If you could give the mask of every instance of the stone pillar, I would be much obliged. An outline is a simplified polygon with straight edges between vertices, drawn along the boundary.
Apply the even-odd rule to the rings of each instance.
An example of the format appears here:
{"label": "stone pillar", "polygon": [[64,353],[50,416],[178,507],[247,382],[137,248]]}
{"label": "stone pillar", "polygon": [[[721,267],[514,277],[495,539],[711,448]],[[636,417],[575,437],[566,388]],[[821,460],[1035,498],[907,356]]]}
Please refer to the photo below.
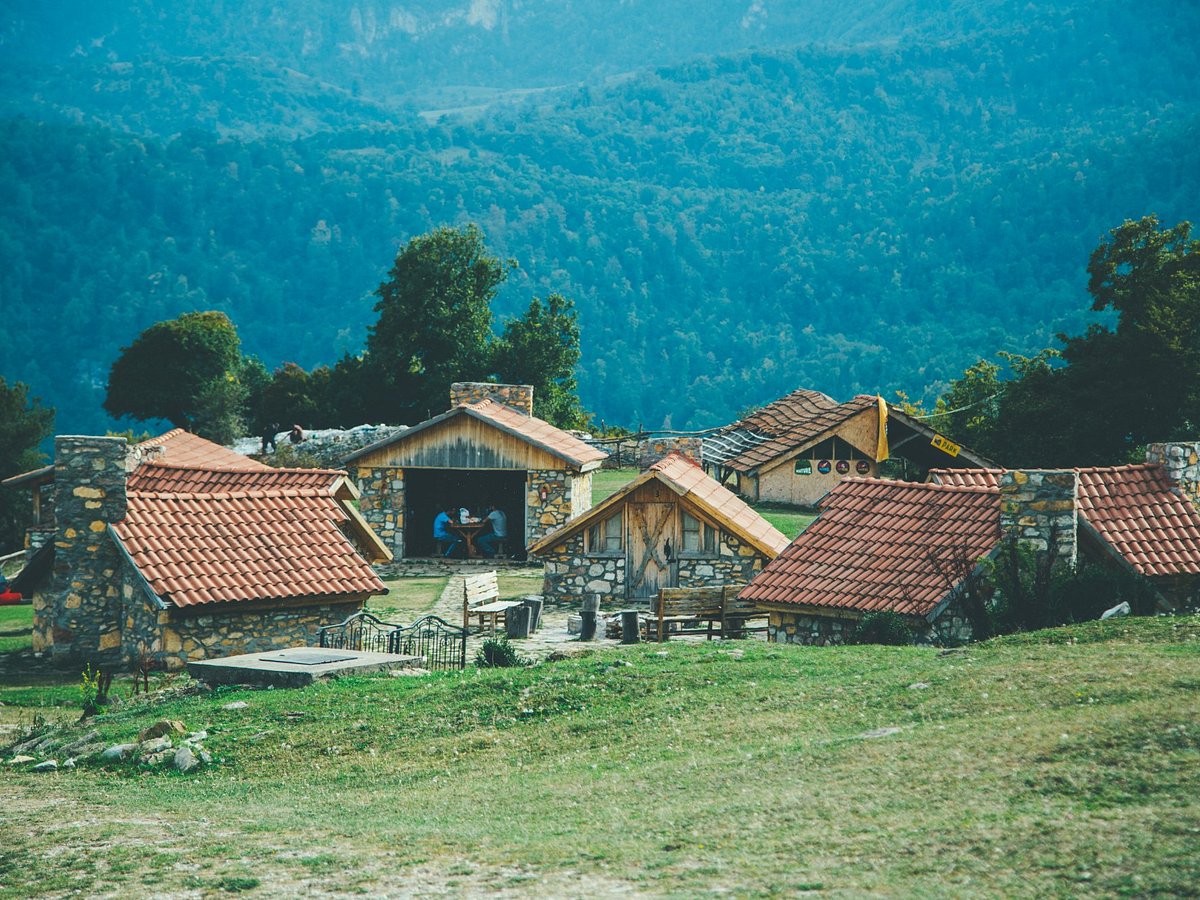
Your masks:
{"label": "stone pillar", "polygon": [[1009,470],[1001,474],[999,487],[1001,504],[1000,519],[1001,531],[1005,536],[1014,535],[1019,543],[1028,545],[1036,551],[1046,552],[1053,541],[1057,548],[1057,560],[1074,569],[1077,556],[1077,528],[1078,474],[1071,470]]}
{"label": "stone pillar", "polygon": [[572,516],[573,509],[572,490],[574,478],[570,472],[557,470],[529,470],[527,478],[526,501],[526,541],[531,545],[566,523]]}
{"label": "stone pillar", "polygon": [[1147,463],[1161,465],[1178,491],[1200,509],[1200,442],[1175,442],[1173,443],[1154,443],[1147,446],[1146,457]]}
{"label": "stone pillar", "polygon": [[490,399],[513,408],[527,416],[533,416],[533,385],[520,385],[471,382],[452,383],[450,395],[451,408],[464,404],[474,403],[486,399]]}
{"label": "stone pillar", "polygon": [[126,469],[127,441],[123,438],[79,436],[57,436],[55,443],[55,559],[53,572],[41,609],[35,609],[34,630],[46,636],[55,661],[87,661],[108,667],[120,662],[121,624],[120,570],[124,562],[106,527],[124,518],[126,510]]}

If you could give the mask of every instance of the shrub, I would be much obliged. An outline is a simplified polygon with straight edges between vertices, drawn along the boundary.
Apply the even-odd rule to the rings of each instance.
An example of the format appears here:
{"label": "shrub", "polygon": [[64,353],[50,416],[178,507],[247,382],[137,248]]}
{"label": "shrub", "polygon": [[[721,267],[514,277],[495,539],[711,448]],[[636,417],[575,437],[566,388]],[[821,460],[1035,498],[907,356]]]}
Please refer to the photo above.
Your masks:
{"label": "shrub", "polygon": [[501,636],[485,640],[478,651],[475,658],[475,665],[481,668],[496,667],[519,667],[529,665],[530,659],[521,656],[515,648],[509,643],[507,636]]}
{"label": "shrub", "polygon": [[851,644],[874,644],[894,646],[912,645],[914,638],[913,628],[905,618],[893,612],[878,612],[867,614],[860,620],[851,637]]}
{"label": "shrub", "polygon": [[99,709],[108,704],[108,693],[111,686],[112,678],[111,673],[105,673],[98,669],[93,670],[90,662],[82,672],[80,686],[81,702],[84,718],[97,714]]}

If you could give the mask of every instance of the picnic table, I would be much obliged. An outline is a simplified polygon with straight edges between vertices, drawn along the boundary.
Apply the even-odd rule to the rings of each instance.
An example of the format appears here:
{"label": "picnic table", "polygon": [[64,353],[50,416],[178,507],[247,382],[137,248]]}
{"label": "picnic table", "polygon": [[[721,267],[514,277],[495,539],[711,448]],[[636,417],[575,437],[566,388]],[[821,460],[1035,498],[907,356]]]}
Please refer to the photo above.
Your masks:
{"label": "picnic table", "polygon": [[462,537],[466,547],[466,558],[470,559],[477,558],[478,552],[475,546],[475,540],[489,523],[483,519],[473,522],[449,523],[448,527]]}

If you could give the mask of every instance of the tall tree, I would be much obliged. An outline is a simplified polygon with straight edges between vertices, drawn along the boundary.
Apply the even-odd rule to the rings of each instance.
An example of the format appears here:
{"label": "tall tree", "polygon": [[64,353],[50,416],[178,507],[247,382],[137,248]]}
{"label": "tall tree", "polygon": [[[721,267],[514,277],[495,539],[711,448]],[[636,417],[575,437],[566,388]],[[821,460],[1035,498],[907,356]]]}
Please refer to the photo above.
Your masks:
{"label": "tall tree", "polygon": [[129,415],[142,420],[160,418],[212,440],[228,444],[242,431],[241,413],[247,393],[240,379],[243,363],[237,329],[224,313],[212,311],[184,314],[175,319],[153,325],[141,333],[131,345],[122,349],[110,372],[104,408],[114,416]]}
{"label": "tall tree", "polygon": [[502,334],[493,347],[494,370],[504,382],[534,385],[535,414],[562,428],[584,428],[589,420],[578,399],[575,368],[580,358],[580,335],[577,312],[572,301],[556,293],[546,298],[544,303],[535,297],[522,317],[508,321]]}
{"label": "tall tree", "polygon": [[369,380],[368,410],[386,421],[411,423],[448,408],[448,385],[457,380],[478,380],[487,374],[492,318],[490,303],[515,263],[501,260],[487,252],[482,231],[474,224],[459,228],[443,227],[410,240],[400,251],[386,281],[377,288],[379,318],[367,337],[367,361],[375,377]]}
{"label": "tall tree", "polygon": [[[54,410],[42,406],[37,398],[30,398],[27,385],[16,380],[10,385],[0,375],[0,422],[4,423],[0,431],[0,480],[33,469],[44,463],[44,456],[38,449],[38,445],[53,434]],[[0,555],[22,547],[24,530],[28,525],[30,513],[30,501],[26,492],[0,488]]]}
{"label": "tall tree", "polygon": [[1057,351],[1046,351],[1030,359],[1002,353],[1012,369],[1012,378],[1001,380],[998,368],[984,361],[969,369],[938,405],[949,411],[976,397],[975,413],[948,416],[947,431],[1008,466],[1060,466],[1116,464],[1139,458],[1142,446],[1151,441],[1194,436],[1200,427],[1200,241],[1193,240],[1187,221],[1165,230],[1153,215],[1116,227],[1091,255],[1088,267],[1093,310],[1117,312],[1116,328],[1094,323],[1082,336],[1059,335],[1063,365],[1052,364]]}

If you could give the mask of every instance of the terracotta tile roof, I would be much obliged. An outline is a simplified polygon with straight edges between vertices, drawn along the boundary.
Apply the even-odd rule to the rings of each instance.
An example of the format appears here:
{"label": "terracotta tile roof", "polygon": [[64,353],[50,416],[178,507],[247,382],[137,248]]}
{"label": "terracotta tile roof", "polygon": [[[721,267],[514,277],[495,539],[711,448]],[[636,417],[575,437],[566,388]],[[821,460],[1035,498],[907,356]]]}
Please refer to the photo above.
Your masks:
{"label": "terracotta tile roof", "polygon": [[[1079,516],[1091,529],[1137,572],[1150,577],[1200,573],[1200,511],[1173,489],[1171,481],[1161,466],[1152,464],[1081,468],[1073,470],[1079,475]],[[930,479],[943,484],[998,486],[1002,470],[934,469],[929,472]]]}
{"label": "terracotta tile roof", "polygon": [[489,398],[470,404],[463,404],[385,439],[362,448],[343,460],[348,463],[373,453],[382,448],[399,444],[419,433],[458,415],[470,415],[543,450],[578,468],[593,467],[608,456],[605,452],[538,418],[526,415],[511,407]]}
{"label": "terracotta tile roof", "polygon": [[1004,470],[1000,469],[929,469],[928,478],[932,483],[963,487],[985,487],[998,489],[1000,476]]}
{"label": "terracotta tile roof", "polygon": [[326,487],[254,489],[236,491],[130,491],[125,519],[110,528],[141,575],[162,600],[179,607],[259,600],[282,600],[384,593],[383,584],[339,527],[350,518]]}
{"label": "terracotta tile roof", "polygon": [[788,539],[741,499],[707,475],[697,463],[680,453],[672,452],[648,469],[706,511],[722,526],[749,540],[755,546],[768,551],[774,557],[788,545]]}
{"label": "terracotta tile roof", "polygon": [[1079,469],[1079,509],[1081,518],[1107,543],[1139,573],[1150,577],[1183,574],[1200,574],[1200,512],[1186,499],[1172,489],[1171,481],[1160,465],[1133,465],[1129,466]]}
{"label": "terracotta tile roof", "polygon": [[311,489],[329,491],[346,473],[341,471],[310,469],[289,469],[265,467],[261,470],[232,470],[176,466],[168,464],[148,463],[140,466],[130,475],[126,490],[145,492],[204,493]]}
{"label": "terracotta tile roof", "polygon": [[[849,401],[840,404],[820,392],[800,389],[778,400],[729,427],[726,431],[740,431],[768,438],[756,446],[724,461],[722,465],[740,472],[751,472],[787,453],[815,441],[850,418],[876,405],[878,398],[868,395],[859,395]],[[869,452],[875,448],[864,448]]]}
{"label": "terracotta tile roof", "polygon": [[271,467],[253,459],[181,429],[174,429],[154,438],[149,439],[136,445],[141,450],[158,447],[162,447],[162,456],[156,457],[156,461],[177,466],[199,468],[217,468],[227,470],[261,471]]}
{"label": "terracotta tile roof", "polygon": [[908,615],[929,616],[949,592],[943,572],[955,560],[975,560],[991,552],[999,540],[999,495],[995,489],[917,484],[871,479],[846,479],[824,497],[818,518],[741,592],[740,597],[760,603],[796,605],[861,613],[886,610]]}
{"label": "terracotta tile roof", "polygon": [[597,519],[605,518],[631,494],[653,478],[661,481],[675,493],[688,499],[719,526],[733,533],[769,557],[773,557],[788,545],[788,539],[742,500],[706,474],[696,462],[676,452],[672,452],[604,501],[540,540],[528,549],[532,555],[556,545]]}

